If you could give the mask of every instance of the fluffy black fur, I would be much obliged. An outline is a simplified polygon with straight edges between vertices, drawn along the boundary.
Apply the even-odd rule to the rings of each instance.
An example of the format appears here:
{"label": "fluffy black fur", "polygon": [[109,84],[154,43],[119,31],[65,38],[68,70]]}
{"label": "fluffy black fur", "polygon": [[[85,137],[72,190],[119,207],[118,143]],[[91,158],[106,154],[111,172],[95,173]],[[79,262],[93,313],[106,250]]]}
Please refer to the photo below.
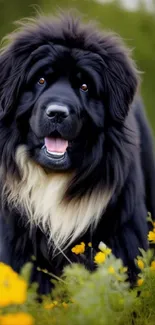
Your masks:
{"label": "fluffy black fur", "polygon": [[[29,157],[47,171],[64,172],[71,170],[75,170],[75,176],[65,194],[65,199],[79,198],[96,190],[114,188],[112,197],[97,227],[93,232],[89,228],[76,242],[91,240],[95,251],[100,241],[105,242],[112,250],[114,254],[122,259],[129,269],[129,275],[132,281],[137,271],[133,260],[139,254],[138,247],[148,249],[147,236],[148,229],[146,218],[148,209],[155,216],[154,186],[155,182],[155,167],[153,153],[152,138],[140,99],[135,98],[138,85],[138,75],[135,67],[120,39],[112,35],[95,31],[94,27],[82,25],[78,20],[71,17],[66,17],[59,20],[42,19],[31,21],[23,26],[21,31],[11,35],[11,43],[0,53],[0,163],[2,171],[0,183],[2,191],[7,177],[21,177],[15,159],[16,148],[21,144],[25,144],[29,152]],[[46,235],[38,228],[34,227],[30,235],[29,227],[25,222],[26,216],[21,215],[20,210],[13,209],[2,198],[0,210],[0,260],[10,264],[17,272],[26,261],[30,260],[33,254],[36,258],[36,265],[59,275],[67,261],[60,253],[54,258],[48,248]],[[69,146],[62,160],[57,161],[54,157],[49,157],[44,147],[44,138],[49,136],[62,138],[69,141]],[[55,102],[68,107],[69,115],[61,118],[57,115],[50,120],[45,112],[48,105]],[[93,269],[91,250],[87,252],[85,257],[79,257],[71,252],[71,246],[64,252],[71,261],[84,263],[88,268]],[[35,266],[31,280],[38,280],[41,292],[49,292],[50,284],[46,275],[37,272]],[[42,77],[46,78],[43,86],[37,82]],[[83,91],[82,84],[87,84],[89,90]]]}

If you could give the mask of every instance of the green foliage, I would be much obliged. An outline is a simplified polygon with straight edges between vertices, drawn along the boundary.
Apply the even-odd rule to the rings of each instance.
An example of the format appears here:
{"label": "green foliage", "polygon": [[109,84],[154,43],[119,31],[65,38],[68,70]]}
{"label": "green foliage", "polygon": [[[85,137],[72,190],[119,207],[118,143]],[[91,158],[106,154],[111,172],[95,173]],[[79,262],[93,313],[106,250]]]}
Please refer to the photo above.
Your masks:
{"label": "green foliage", "polygon": [[[49,325],[53,324],[60,325],[79,325],[83,324],[88,325],[155,325],[155,261],[152,265],[153,253],[152,251],[145,252],[140,250],[141,254],[140,258],[143,262],[143,267],[139,276],[143,279],[141,286],[136,285],[132,290],[127,280],[126,271],[122,264],[121,260],[115,258],[112,254],[106,258],[106,261],[98,266],[95,272],[91,273],[85,269],[82,265],[73,264],[66,267],[62,276],[55,283],[55,287],[51,294],[47,296],[42,296],[42,303],[37,302],[37,286],[34,284],[28,288],[28,293],[27,300],[24,305],[16,306],[16,305],[5,308],[1,308],[0,314],[21,312],[28,313],[34,317],[35,325]],[[29,263],[21,272],[26,281],[29,279],[30,269]]]}

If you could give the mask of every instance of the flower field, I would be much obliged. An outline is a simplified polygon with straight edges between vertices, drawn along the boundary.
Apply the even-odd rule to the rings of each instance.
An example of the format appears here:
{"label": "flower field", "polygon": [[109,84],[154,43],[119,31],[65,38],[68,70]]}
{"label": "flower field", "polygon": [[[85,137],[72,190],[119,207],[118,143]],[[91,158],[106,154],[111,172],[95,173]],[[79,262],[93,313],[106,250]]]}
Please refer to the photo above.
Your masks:
{"label": "flower field", "polygon": [[[94,263],[98,264],[95,272],[91,273],[80,265],[71,265],[65,268],[63,276],[57,280],[51,280],[55,282],[55,287],[50,295],[40,297],[42,302],[38,302],[37,291],[37,284],[29,284],[29,278],[31,270],[31,264],[27,263],[19,275],[6,265],[0,262],[0,325],[79,325],[83,324],[102,325],[155,325],[155,259],[153,249],[146,252],[140,250],[140,254],[135,261],[139,269],[139,275],[135,286],[131,289],[130,285],[127,280],[127,269],[123,266],[121,261],[113,256],[111,250],[102,243],[100,243],[98,252],[94,258]],[[85,249],[91,249],[92,243],[80,243],[71,249],[74,254],[84,254]],[[148,236],[150,243],[155,243],[155,224],[150,217],[149,221],[153,224]],[[45,270],[40,270],[40,272],[48,272]]]}

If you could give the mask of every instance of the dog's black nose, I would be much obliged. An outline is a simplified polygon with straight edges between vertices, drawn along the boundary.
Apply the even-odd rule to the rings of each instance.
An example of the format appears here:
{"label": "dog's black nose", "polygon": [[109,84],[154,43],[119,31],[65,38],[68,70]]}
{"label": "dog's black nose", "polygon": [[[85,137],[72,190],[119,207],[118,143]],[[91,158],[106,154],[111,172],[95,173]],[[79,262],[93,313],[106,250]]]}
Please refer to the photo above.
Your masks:
{"label": "dog's black nose", "polygon": [[49,105],[48,106],[46,109],[46,113],[48,117],[48,118],[52,119],[56,119],[59,123],[60,122],[64,119],[69,115],[69,110],[67,106],[55,103],[54,105],[54,103]]}

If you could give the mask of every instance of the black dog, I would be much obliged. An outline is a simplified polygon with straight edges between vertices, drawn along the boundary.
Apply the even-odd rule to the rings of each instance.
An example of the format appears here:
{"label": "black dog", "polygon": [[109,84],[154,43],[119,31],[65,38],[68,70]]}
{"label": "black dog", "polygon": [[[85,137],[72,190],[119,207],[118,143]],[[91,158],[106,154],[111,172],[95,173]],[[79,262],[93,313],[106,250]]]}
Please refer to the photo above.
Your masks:
{"label": "black dog", "polygon": [[[134,277],[136,270],[133,259],[139,254],[138,247],[148,249],[147,234],[148,230],[146,218],[148,209],[155,216],[154,188],[155,180],[155,167],[153,155],[152,137],[139,99],[135,98],[138,85],[138,73],[127,51],[119,39],[112,35],[95,31],[94,27],[82,25],[78,20],[71,17],[65,17],[58,20],[40,19],[24,25],[21,30],[11,36],[11,44],[2,50],[0,57],[0,100],[1,106],[0,129],[1,201],[0,214],[0,259],[19,271],[23,264],[31,259],[32,254],[36,257],[36,265],[58,275],[62,272],[64,265],[70,261],[84,263],[88,268],[93,269],[93,255],[88,253],[84,256],[77,256],[70,250],[75,243],[92,241],[93,247],[96,251],[101,240],[112,248],[113,253],[128,266],[130,278]],[[50,284],[42,273],[38,273],[34,266],[32,280],[39,281],[41,292],[50,291]]]}

